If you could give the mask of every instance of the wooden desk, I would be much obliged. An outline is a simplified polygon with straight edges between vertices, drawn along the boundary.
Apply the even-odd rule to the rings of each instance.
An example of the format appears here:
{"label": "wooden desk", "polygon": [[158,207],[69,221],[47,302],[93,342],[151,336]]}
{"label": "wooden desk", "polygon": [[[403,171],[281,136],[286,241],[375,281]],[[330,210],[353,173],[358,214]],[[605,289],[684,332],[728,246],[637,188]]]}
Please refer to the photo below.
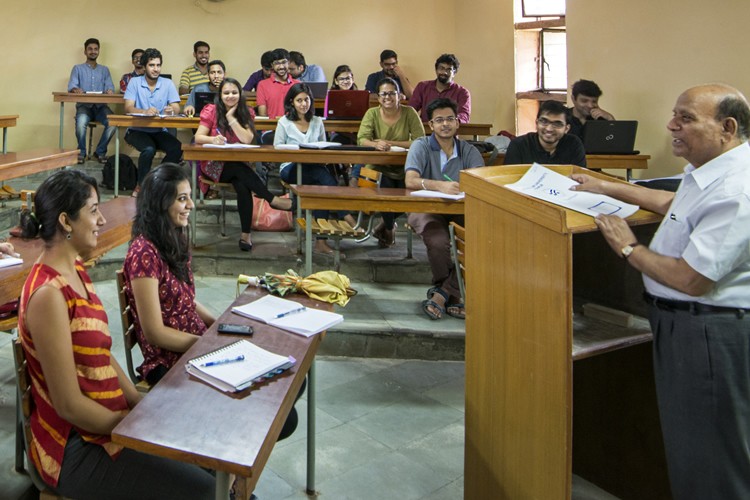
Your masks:
{"label": "wooden desk", "polygon": [[[250,388],[236,395],[228,395],[188,375],[180,361],[111,432],[113,441],[133,449],[217,470],[216,498],[227,499],[230,473],[246,478],[246,495],[253,491],[304,380],[305,374],[311,369],[315,355],[322,340],[322,334],[307,338],[231,313],[231,306],[184,355],[183,360],[199,356],[244,337],[217,334],[216,330],[218,323],[227,322],[252,325],[255,332],[250,342],[276,353],[295,357],[297,364],[285,374],[259,386]],[[244,304],[265,295],[265,291],[248,287],[232,305]],[[309,307],[330,310],[331,306],[294,293],[287,297]],[[314,419],[314,397],[313,374],[311,373],[308,392],[308,406]],[[314,430],[308,429],[308,439],[314,436]]]}
{"label": "wooden desk", "polygon": [[[643,170],[648,169],[648,160],[651,158],[650,155],[641,154],[637,155],[587,155],[586,154],[587,167],[591,169],[626,169],[626,179],[630,180],[633,169]],[[497,157],[496,163],[499,165],[504,162],[505,153],[501,153]]]}
{"label": "wooden desk", "polygon": [[329,186],[293,185],[291,189],[299,200],[299,207],[306,210],[305,263],[307,276],[312,273],[312,210],[319,209],[342,210],[356,210],[394,212],[404,212],[454,214],[464,214],[464,201],[455,201],[438,198],[424,198],[410,195],[411,190],[400,188],[363,188],[344,186]]}
{"label": "wooden desk", "polygon": [[[523,195],[502,186],[518,179],[529,166],[510,166],[462,170],[460,182],[466,193],[466,258],[467,264],[465,497],[475,499],[517,498],[570,499],[573,472],[621,498],[668,498],[669,490],[657,408],[651,358],[650,329],[644,320],[632,328],[622,328],[573,313],[579,299],[643,315],[641,276],[611,250],[597,230],[593,218]],[[642,210],[628,219],[640,241],[647,241],[662,217]],[[566,176],[582,169],[570,166],[549,167]]]}
{"label": "wooden desk", "polygon": [[[100,230],[96,248],[90,255],[82,256],[85,260],[97,258],[114,248],[128,241],[130,237],[133,217],[135,216],[135,199],[128,197],[109,200],[101,204],[100,209],[106,220],[105,224]],[[25,240],[13,237],[8,240],[13,244],[16,252],[20,254],[23,261],[21,265],[0,269],[0,304],[4,304],[18,298],[29,271],[43,250],[44,243],[41,239]]]}
{"label": "wooden desk", "polygon": [[77,149],[39,148],[41,149],[19,152],[11,152],[0,155],[0,181],[21,177],[44,171],[76,164],[78,151]]}
{"label": "wooden desk", "polygon": [[66,102],[75,103],[100,104],[123,104],[124,102],[122,94],[115,93],[111,94],[75,93],[65,92],[52,92],[53,102],[60,102],[59,148],[63,148],[64,116],[64,106]]}
{"label": "wooden desk", "polygon": [[0,117],[0,126],[3,130],[2,155],[7,153],[7,128],[16,126],[19,115],[4,115]]}

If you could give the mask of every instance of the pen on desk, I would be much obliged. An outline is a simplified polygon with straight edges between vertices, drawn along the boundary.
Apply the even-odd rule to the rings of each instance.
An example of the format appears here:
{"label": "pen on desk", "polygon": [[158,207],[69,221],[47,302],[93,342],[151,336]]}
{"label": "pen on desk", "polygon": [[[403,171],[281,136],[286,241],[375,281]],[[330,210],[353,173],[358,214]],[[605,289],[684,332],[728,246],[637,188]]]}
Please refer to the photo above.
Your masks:
{"label": "pen on desk", "polygon": [[450,182],[454,182],[452,178],[445,174],[443,174],[444,179]]}
{"label": "pen on desk", "polygon": [[288,316],[289,315],[302,312],[306,310],[306,306],[302,306],[302,307],[287,312],[281,313],[275,316],[275,319],[277,319]]}
{"label": "pen on desk", "polygon": [[243,355],[236,356],[238,357],[208,362],[201,365],[203,367],[207,367],[226,364],[231,363],[243,361],[246,357]]}

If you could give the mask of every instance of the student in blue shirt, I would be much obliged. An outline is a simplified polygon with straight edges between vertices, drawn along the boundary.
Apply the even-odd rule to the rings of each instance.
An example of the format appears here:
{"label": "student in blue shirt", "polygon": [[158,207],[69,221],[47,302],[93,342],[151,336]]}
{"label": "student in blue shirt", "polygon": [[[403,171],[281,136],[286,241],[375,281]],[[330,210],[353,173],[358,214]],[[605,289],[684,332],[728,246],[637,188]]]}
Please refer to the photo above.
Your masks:
{"label": "student in blue shirt", "polygon": [[[174,85],[171,80],[160,77],[162,58],[161,52],[154,48],[149,48],[144,51],[141,62],[145,69],[145,74],[131,79],[124,96],[125,107],[125,113],[137,113],[149,115],[158,115],[162,114],[177,115],[180,110],[180,98]],[[163,150],[166,155],[163,162],[176,163],[180,162],[182,157],[181,142],[164,128],[130,127],[126,133],[125,138],[126,142],[141,152],[138,162],[138,184],[132,195],[137,196],[140,185],[150,170],[154,156],[157,150]]]}
{"label": "student in blue shirt", "polygon": [[[111,94],[115,91],[109,70],[106,66],[97,64],[100,48],[99,39],[89,37],[84,44],[84,52],[87,62],[73,66],[68,84],[68,92],[75,93],[85,93],[89,92]],[[78,163],[83,163],[86,157],[86,133],[89,122],[94,120],[102,124],[106,128],[97,146],[95,155],[98,161],[105,164],[108,144],[117,129],[109,125],[107,116],[113,112],[107,104],[76,103],[76,124],[75,131],[79,150]]]}

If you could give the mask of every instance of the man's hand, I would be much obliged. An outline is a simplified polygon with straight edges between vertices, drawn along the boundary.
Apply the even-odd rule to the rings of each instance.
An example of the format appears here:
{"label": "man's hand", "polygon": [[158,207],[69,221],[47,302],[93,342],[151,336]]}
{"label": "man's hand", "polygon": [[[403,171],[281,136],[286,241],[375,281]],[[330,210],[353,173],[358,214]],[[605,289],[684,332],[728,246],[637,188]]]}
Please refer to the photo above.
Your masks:
{"label": "man's hand", "polygon": [[111,89],[107,89],[104,93],[106,94],[110,94],[110,95],[114,93],[115,92]]}
{"label": "man's hand", "polygon": [[453,195],[460,194],[459,183],[455,181],[437,181],[437,191],[448,194]]}
{"label": "man's hand", "polygon": [[145,110],[144,114],[152,116],[158,115],[161,113],[154,107],[152,106]]}
{"label": "man's hand", "polygon": [[192,106],[188,105],[183,109],[183,113],[188,117],[193,117],[195,112],[195,108]]}
{"label": "man's hand", "polygon": [[603,119],[611,121],[615,119],[613,115],[606,111],[600,108],[593,108],[591,111],[591,118],[595,120],[599,119]]}
{"label": "man's hand", "polygon": [[618,256],[622,257],[622,248],[637,241],[636,237],[625,220],[617,216],[599,214],[595,219],[596,224],[609,245]]}
{"label": "man's hand", "polygon": [[80,88],[76,87],[69,90],[70,93],[79,94],[83,93],[83,90]]}
{"label": "man's hand", "polygon": [[570,190],[580,191],[584,191],[602,194],[607,194],[606,185],[610,183],[586,174],[573,174],[569,177],[580,184],[571,186]]}

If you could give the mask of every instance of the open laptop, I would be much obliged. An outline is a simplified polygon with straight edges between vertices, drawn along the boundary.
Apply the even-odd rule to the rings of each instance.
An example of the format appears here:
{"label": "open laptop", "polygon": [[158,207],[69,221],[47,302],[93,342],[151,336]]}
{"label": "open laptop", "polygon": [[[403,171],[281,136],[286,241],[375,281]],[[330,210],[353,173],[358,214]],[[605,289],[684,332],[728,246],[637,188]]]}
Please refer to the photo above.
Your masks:
{"label": "open laptop", "polygon": [[369,108],[370,93],[365,90],[335,90],[328,93],[325,104],[324,113],[326,119],[353,120],[360,120]]}
{"label": "open laptop", "polygon": [[325,98],[329,86],[328,82],[302,82],[308,85],[315,99],[321,99]]}
{"label": "open laptop", "polygon": [[585,150],[587,154],[616,154],[625,155],[638,154],[639,152],[634,150],[635,141],[638,122],[633,120],[617,120],[613,121],[601,120],[587,120],[583,130],[583,142]]}
{"label": "open laptop", "polygon": [[201,112],[205,105],[213,103],[216,95],[216,93],[212,92],[195,92],[195,115],[199,116]]}

